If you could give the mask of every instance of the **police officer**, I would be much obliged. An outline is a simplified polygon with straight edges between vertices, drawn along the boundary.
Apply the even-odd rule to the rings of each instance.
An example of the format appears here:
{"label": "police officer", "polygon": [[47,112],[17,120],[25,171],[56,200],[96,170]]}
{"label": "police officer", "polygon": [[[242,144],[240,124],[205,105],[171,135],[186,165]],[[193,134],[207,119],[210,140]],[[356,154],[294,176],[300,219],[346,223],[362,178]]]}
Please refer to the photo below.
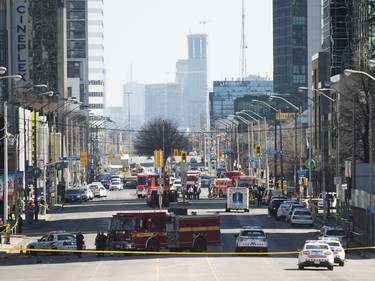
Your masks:
{"label": "police officer", "polygon": [[77,253],[78,257],[81,258],[82,252],[81,252],[83,249],[84,241],[84,237],[82,233],[80,232],[78,232],[76,236],[76,240],[77,248],[78,252]]}

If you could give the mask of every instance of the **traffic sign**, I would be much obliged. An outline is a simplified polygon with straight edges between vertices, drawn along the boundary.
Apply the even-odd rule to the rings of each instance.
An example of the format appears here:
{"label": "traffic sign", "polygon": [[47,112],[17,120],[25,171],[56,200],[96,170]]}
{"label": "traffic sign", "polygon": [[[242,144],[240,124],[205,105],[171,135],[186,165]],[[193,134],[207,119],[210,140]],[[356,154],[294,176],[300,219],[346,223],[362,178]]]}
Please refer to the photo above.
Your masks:
{"label": "traffic sign", "polygon": [[79,161],[80,159],[80,157],[78,156],[74,156],[70,157],[66,156],[63,156],[59,158],[60,160],[65,161]]}
{"label": "traffic sign", "polygon": [[263,154],[284,154],[283,150],[263,150]]}
{"label": "traffic sign", "polygon": [[35,168],[32,168],[31,173],[35,179],[36,178],[37,178],[41,176],[42,172],[42,170],[38,167],[33,167]]}
{"label": "traffic sign", "polygon": [[314,168],[315,166],[315,160],[313,159],[307,159],[305,163],[305,165],[308,169],[309,168],[311,164],[311,168]]}
{"label": "traffic sign", "polygon": [[307,176],[307,170],[299,170],[298,173],[298,177],[301,178],[306,178]]}
{"label": "traffic sign", "polygon": [[58,170],[62,170],[63,168],[63,163],[62,162],[59,162],[55,163],[55,169]]}

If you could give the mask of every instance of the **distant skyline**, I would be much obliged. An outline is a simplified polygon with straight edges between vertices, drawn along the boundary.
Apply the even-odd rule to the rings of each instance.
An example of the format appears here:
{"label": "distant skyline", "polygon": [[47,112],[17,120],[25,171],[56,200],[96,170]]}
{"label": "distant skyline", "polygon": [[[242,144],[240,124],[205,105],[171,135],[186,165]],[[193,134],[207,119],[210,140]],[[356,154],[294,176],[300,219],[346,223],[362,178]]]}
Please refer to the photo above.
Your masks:
{"label": "distant skyline", "polygon": [[[241,35],[242,29],[242,0],[158,0],[106,0],[104,4],[104,37],[106,80],[106,106],[119,106],[119,100],[122,96],[123,83],[134,81],[145,84],[174,82],[176,69],[175,65],[178,60],[187,58],[187,34],[206,33],[208,37],[208,87],[212,88],[212,81],[237,79],[240,75]],[[272,22],[272,0],[245,0],[245,40],[247,45],[246,56],[248,75],[258,75],[272,79],[273,75]]]}

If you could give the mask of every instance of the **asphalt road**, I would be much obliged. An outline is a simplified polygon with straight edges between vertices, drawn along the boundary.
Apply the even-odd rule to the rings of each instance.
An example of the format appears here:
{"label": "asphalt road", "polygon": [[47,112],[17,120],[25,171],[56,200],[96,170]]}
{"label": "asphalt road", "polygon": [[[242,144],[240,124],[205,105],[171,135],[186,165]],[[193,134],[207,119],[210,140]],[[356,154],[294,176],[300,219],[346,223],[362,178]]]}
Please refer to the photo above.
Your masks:
{"label": "asphalt road", "polygon": [[[238,279],[289,280],[372,280],[375,273],[375,259],[364,259],[354,252],[347,254],[347,260],[344,267],[335,266],[334,271],[329,271],[324,268],[313,268],[302,271],[297,269],[297,257],[295,253],[303,244],[306,239],[314,239],[317,235],[316,228],[300,227],[291,227],[286,223],[268,217],[266,207],[252,208],[249,213],[239,212],[225,213],[225,203],[223,199],[208,199],[203,190],[200,200],[191,200],[187,203],[172,203],[170,207],[177,205],[187,207],[190,212],[195,211],[199,214],[219,212],[221,217],[221,225],[222,241],[221,246],[210,247],[208,253],[196,254],[192,255],[188,252],[171,255],[168,251],[155,255],[124,255],[120,254],[106,255],[102,258],[97,258],[94,253],[84,253],[82,260],[72,254],[51,255],[46,253],[35,256],[23,256],[0,259],[0,275],[1,280],[74,280],[175,280],[234,280]],[[68,204],[62,209],[55,210],[49,216],[48,221],[40,222],[25,227],[26,237],[22,242],[23,247],[40,237],[42,233],[53,230],[82,231],[85,236],[86,244],[88,249],[94,249],[94,240],[97,230],[105,230],[110,216],[117,212],[151,210],[146,204],[144,199],[136,199],[135,190],[109,191],[108,197],[81,204]],[[270,256],[246,256],[233,253],[234,247],[235,235],[243,225],[260,225],[268,235]]]}

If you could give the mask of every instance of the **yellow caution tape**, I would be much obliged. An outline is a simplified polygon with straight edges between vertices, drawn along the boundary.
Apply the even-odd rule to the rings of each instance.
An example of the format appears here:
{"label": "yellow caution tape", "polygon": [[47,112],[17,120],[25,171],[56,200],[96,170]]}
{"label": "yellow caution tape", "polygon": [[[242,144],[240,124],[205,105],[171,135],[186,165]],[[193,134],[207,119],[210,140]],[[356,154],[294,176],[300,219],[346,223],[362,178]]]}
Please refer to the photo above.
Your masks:
{"label": "yellow caution tape", "polygon": [[[93,249],[83,250],[68,250],[48,249],[14,248],[2,248],[2,250],[15,251],[38,252],[61,253],[90,253],[111,254],[109,255],[118,254],[130,254],[135,255],[133,254],[142,255],[205,255],[203,256],[210,255],[257,255],[261,256],[274,255],[292,255],[300,253],[297,251],[273,252],[171,252],[167,251],[165,252],[143,251],[134,251],[98,250]],[[346,251],[364,250],[375,249],[375,246],[365,246],[363,247],[359,247],[347,248]]]}

